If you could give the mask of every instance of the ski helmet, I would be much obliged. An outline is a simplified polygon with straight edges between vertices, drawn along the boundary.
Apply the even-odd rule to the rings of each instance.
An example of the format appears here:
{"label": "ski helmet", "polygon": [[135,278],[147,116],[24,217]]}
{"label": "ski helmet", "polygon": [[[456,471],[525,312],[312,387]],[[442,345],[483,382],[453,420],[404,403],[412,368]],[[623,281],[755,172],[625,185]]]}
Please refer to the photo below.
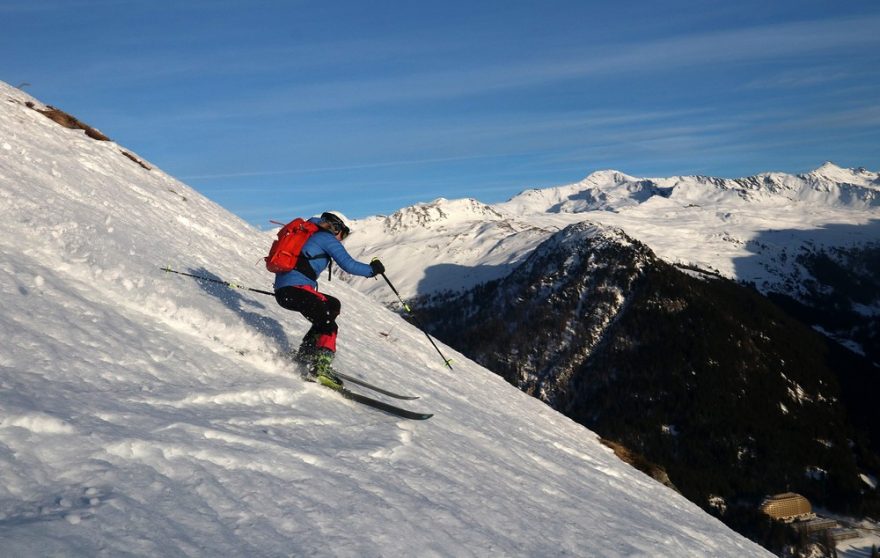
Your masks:
{"label": "ski helmet", "polygon": [[343,239],[347,237],[350,233],[350,229],[345,224],[341,218],[334,214],[329,212],[324,212],[320,217],[323,222],[327,224],[329,229],[335,234],[340,234]]}

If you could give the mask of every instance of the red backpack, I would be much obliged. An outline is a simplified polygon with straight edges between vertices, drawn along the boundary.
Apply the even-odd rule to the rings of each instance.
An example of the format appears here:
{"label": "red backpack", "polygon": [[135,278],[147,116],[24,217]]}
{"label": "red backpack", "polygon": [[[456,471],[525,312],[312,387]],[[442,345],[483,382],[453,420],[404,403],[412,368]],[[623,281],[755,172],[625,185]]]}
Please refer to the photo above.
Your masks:
{"label": "red backpack", "polygon": [[[280,229],[267,257],[265,257],[266,267],[269,272],[276,273],[288,272],[298,267],[300,253],[304,245],[311,236],[320,229],[316,224],[301,218],[297,218]],[[310,269],[311,275],[315,272]],[[303,263],[308,263],[304,258]]]}

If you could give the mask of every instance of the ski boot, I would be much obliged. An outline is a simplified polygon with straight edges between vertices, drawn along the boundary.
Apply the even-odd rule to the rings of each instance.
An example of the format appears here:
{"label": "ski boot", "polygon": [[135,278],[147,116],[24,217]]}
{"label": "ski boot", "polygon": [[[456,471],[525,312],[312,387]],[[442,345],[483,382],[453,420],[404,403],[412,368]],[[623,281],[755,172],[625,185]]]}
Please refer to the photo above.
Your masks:
{"label": "ski boot", "polygon": [[302,340],[297,350],[291,350],[286,353],[286,357],[295,364],[307,369],[312,365],[317,351],[315,336],[307,334]]}
{"label": "ski boot", "polygon": [[331,365],[335,354],[329,350],[319,350],[315,355],[312,362],[311,373],[315,381],[327,387],[337,390],[343,388],[343,382],[335,373]]}

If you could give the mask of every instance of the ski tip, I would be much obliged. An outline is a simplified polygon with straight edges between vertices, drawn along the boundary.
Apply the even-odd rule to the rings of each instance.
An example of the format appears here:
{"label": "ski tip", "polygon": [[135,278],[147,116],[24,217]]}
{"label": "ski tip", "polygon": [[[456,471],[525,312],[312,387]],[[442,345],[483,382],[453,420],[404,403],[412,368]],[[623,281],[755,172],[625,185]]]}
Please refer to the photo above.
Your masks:
{"label": "ski tip", "polygon": [[426,420],[431,418],[435,415],[431,413],[425,413],[411,412],[404,416],[400,417],[413,420]]}

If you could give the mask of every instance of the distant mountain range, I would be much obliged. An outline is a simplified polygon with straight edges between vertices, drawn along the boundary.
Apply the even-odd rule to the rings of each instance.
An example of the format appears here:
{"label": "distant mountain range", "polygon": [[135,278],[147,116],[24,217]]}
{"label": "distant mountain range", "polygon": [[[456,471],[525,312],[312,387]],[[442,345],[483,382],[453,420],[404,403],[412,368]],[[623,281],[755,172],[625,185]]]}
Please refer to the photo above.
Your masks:
{"label": "distant mountain range", "polygon": [[[354,223],[348,247],[358,257],[379,255],[434,335],[533,395],[604,436],[653,462],[683,494],[723,519],[746,534],[760,540],[759,524],[750,511],[765,494],[793,489],[832,509],[880,515],[880,424],[874,411],[880,382],[880,174],[862,169],[843,169],[828,162],[811,173],[795,176],[775,172],[736,180],[705,177],[636,178],[614,171],[599,172],[574,185],[524,192],[503,204],[487,205],[474,200],[438,200]],[[359,288],[390,303],[390,299],[374,281],[347,278]]]}
{"label": "distant mountain range", "polygon": [[[877,248],[880,244],[880,174],[864,169],[843,169],[830,162],[805,175],[766,173],[738,180],[705,177],[637,178],[615,171],[595,172],[577,184],[525,191],[502,204],[488,205],[473,199],[438,200],[401,209],[390,216],[379,216],[353,222],[354,232],[346,244],[355,257],[381,256],[390,268],[404,297],[412,298],[466,290],[487,281],[505,277],[544,240],[569,225],[586,221],[619,229],[648,246],[662,260],[679,267],[712,274],[755,286],[761,293],[781,295],[816,306],[838,281],[845,295],[855,294],[848,310],[854,319],[875,319],[880,312],[880,302],[871,299],[871,286],[877,265]],[[875,335],[826,320],[825,331],[857,352],[868,353],[879,363]],[[394,300],[381,283],[370,280],[350,278],[359,289],[389,303]]]}

